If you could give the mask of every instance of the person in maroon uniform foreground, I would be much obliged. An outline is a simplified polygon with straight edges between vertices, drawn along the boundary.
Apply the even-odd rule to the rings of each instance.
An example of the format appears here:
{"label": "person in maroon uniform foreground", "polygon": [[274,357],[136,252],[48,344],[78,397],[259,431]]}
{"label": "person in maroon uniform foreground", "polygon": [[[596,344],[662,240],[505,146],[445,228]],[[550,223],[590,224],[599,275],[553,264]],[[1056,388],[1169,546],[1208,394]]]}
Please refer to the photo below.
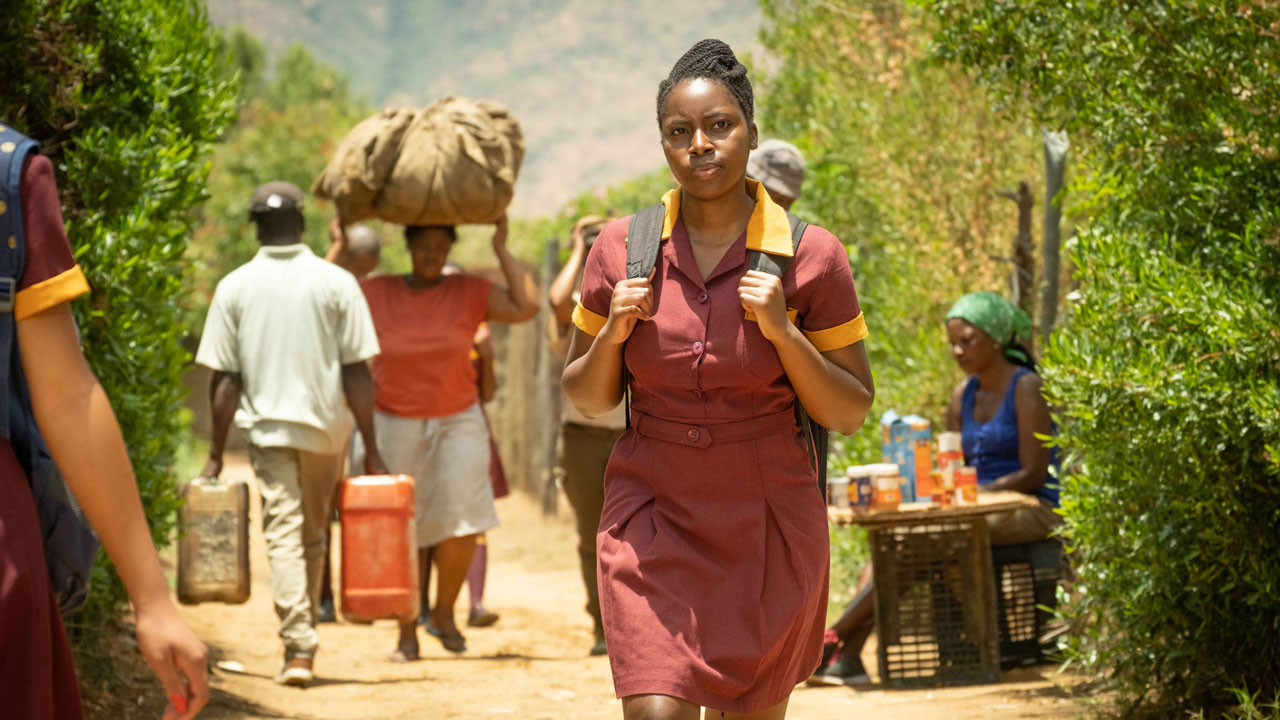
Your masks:
{"label": "person in maroon uniform foreground", "polygon": [[[139,651],[160,680],[170,701],[163,717],[192,719],[208,701],[207,650],[178,614],[155,552],[130,463],[111,404],[84,358],[69,302],[90,290],[73,256],[64,230],[51,163],[41,155],[27,156],[20,180],[20,202],[25,240],[26,261],[13,308],[20,361],[29,386],[35,418],[53,458],[100,539],[126,587],[134,613]],[[0,715],[27,720],[76,720],[84,716],[65,628],[58,613],[46,570],[40,526],[29,482],[8,440],[0,440]],[[3,207],[0,212],[16,212],[19,208]]]}

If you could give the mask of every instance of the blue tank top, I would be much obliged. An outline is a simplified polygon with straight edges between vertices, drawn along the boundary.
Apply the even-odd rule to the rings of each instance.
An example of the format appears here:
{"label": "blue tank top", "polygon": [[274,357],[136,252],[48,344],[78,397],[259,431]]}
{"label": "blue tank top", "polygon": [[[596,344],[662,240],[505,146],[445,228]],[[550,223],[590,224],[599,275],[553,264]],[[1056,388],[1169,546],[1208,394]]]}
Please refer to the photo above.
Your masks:
{"label": "blue tank top", "polygon": [[[962,448],[967,464],[976,467],[979,484],[985,485],[1020,469],[1017,415],[1015,397],[1016,386],[1022,376],[1033,371],[1020,366],[1016,371],[994,416],[984,424],[974,420],[974,400],[979,385],[977,376],[970,377],[964,389],[961,412],[962,426]],[[1034,493],[1056,507],[1059,503],[1059,489],[1055,477],[1050,476],[1042,487]],[[1049,463],[1058,468],[1057,448],[1052,448]],[[1056,424],[1052,430],[1056,434]]]}

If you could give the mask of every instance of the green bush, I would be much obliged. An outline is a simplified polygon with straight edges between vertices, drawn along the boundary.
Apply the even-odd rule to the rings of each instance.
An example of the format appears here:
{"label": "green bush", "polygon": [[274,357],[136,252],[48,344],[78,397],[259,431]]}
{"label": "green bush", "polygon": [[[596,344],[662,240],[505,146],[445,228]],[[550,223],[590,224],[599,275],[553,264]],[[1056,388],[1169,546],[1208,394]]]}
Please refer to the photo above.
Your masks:
{"label": "green bush", "polygon": [[[756,80],[761,134],[794,141],[806,155],[810,170],[795,213],[834,232],[846,245],[870,334],[866,346],[876,384],[876,403],[862,431],[848,438],[832,435],[831,473],[842,473],[848,465],[880,461],[879,416],[886,409],[921,414],[941,429],[950,392],[961,376],[945,343],[944,314],[959,296],[976,289],[1004,289],[1010,267],[998,258],[1008,255],[1016,228],[1016,207],[996,194],[1024,180],[1039,185],[1038,140],[1031,126],[1013,122],[995,112],[963,73],[931,61],[928,50],[935,23],[923,11],[907,3],[860,0],[763,0],[763,44],[778,61],[774,74]],[[864,532],[856,529],[833,529],[831,600],[835,612],[852,596],[857,576],[869,556]]]}
{"label": "green bush", "polygon": [[[90,2],[67,0],[60,2],[21,2],[6,10],[0,38],[0,119],[38,140],[54,164],[70,241],[92,287],[92,295],[74,304],[89,361],[114,405],[135,470],[144,506],[157,545],[165,545],[172,532],[177,502],[172,468],[181,426],[182,388],[179,375],[189,357],[181,345],[180,305],[188,287],[183,254],[192,230],[193,210],[204,198],[208,151],[230,118],[232,90],[223,80],[202,3],[195,0]],[[89,643],[105,618],[117,614],[125,596],[117,578],[103,560],[95,572],[95,587],[89,606],[71,619],[70,627]]]}
{"label": "green bush", "polygon": [[862,431],[835,446],[833,473],[847,465],[880,460],[879,414],[887,409],[920,414],[940,428],[952,387],[962,377],[946,346],[943,322],[946,311],[964,293],[978,289],[1003,290],[1010,267],[998,258],[1008,256],[1016,228],[1016,208],[997,194],[1024,179],[1036,186],[1041,175],[1037,134],[1030,125],[1014,123],[995,112],[963,73],[931,61],[928,53],[934,22],[924,12],[907,3],[864,0],[763,0],[765,47],[778,59],[777,72],[758,82],[760,133],[791,140],[804,152],[810,166],[802,197],[794,209],[799,215],[832,231],[847,245],[861,303],[871,335],[866,344],[876,384],[876,407]]}
{"label": "green bush", "polygon": [[1066,325],[1052,341],[1045,362],[1046,389],[1063,410],[1061,442],[1076,460],[1063,489],[1067,539],[1073,544],[1081,598],[1072,610],[1084,632],[1070,646],[1074,661],[1113,680],[1124,716],[1169,717],[1203,709],[1211,715],[1238,702],[1227,689],[1245,686],[1267,698],[1280,691],[1280,332],[1276,323],[1280,284],[1280,160],[1280,57],[1273,34],[1280,25],[1280,8],[1270,3],[1165,2],[1079,3],[937,0],[929,4],[942,24],[941,54],[972,68],[1006,101],[1028,104],[1038,120],[1067,129],[1096,172],[1077,184],[1096,218],[1071,244],[1079,284]]}

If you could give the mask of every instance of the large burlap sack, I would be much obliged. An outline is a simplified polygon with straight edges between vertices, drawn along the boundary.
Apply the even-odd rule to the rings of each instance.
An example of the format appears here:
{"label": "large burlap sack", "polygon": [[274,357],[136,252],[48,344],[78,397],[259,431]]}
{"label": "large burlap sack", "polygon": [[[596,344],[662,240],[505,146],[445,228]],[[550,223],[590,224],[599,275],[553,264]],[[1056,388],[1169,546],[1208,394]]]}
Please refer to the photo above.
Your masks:
{"label": "large burlap sack", "polygon": [[422,110],[388,109],[363,121],[355,127],[341,143],[311,190],[320,198],[334,201],[342,218],[348,223],[373,218],[404,225],[450,225],[497,222],[511,203],[524,149],[520,125],[503,106],[449,96]]}

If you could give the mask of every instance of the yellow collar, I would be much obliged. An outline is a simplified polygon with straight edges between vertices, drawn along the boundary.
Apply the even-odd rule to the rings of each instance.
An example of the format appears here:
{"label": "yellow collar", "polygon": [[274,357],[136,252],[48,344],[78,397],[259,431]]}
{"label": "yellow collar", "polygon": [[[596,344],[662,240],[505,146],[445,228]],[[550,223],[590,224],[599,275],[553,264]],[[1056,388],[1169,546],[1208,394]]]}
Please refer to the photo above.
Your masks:
{"label": "yellow collar", "polygon": [[[749,220],[746,233],[746,249],[787,257],[793,256],[792,233],[786,211],[772,200],[762,183],[747,177],[747,190],[755,197],[756,205]],[[670,238],[680,211],[681,191],[677,188],[669,191],[661,198],[665,208],[665,214],[661,239],[666,240]]]}

